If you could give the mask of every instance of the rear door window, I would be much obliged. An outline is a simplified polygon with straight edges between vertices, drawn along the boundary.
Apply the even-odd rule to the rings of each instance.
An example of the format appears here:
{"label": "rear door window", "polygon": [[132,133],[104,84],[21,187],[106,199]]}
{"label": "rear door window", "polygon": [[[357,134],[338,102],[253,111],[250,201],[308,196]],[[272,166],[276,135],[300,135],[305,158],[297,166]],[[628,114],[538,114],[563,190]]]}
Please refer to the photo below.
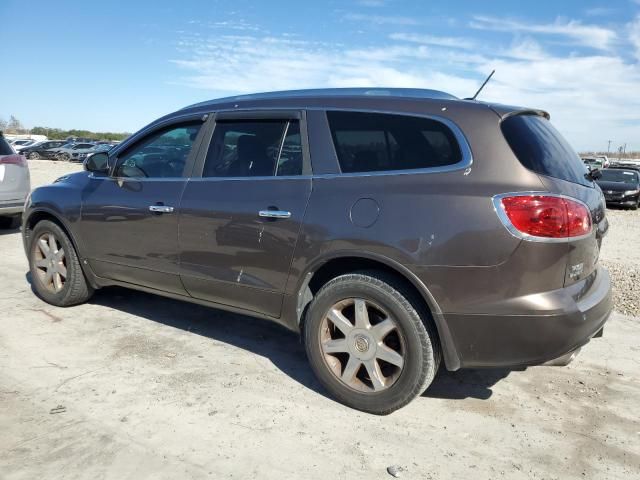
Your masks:
{"label": "rear door window", "polygon": [[538,115],[515,115],[504,120],[501,126],[503,134],[515,155],[524,167],[539,174],[592,187],[593,183],[584,176],[588,170],[578,155],[569,144],[547,119]]}
{"label": "rear door window", "polygon": [[203,177],[243,177],[301,175],[303,161],[299,122],[295,120],[223,120],[217,122],[205,161],[203,173]]}
{"label": "rear door window", "polygon": [[327,116],[341,170],[345,173],[385,171],[432,168],[453,165],[461,161],[462,157],[460,147],[452,131],[443,123],[433,119],[401,115],[361,112],[328,111]]}

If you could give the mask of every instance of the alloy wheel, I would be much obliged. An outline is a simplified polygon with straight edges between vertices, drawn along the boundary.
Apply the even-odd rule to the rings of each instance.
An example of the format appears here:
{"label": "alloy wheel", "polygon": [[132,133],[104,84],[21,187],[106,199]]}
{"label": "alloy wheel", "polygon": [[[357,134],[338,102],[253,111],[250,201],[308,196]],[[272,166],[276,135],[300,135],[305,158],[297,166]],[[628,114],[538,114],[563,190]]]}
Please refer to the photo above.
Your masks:
{"label": "alloy wheel", "polygon": [[34,244],[33,251],[33,259],[39,281],[45,288],[51,292],[56,293],[60,292],[64,287],[67,279],[67,267],[65,253],[60,243],[53,233],[48,232],[41,235]]}
{"label": "alloy wheel", "polygon": [[391,387],[399,378],[405,362],[405,344],[402,333],[396,321],[381,307],[368,300],[357,298],[349,298],[334,304],[327,312],[322,322],[318,338],[325,363],[336,378],[349,387],[357,391],[367,393],[377,393]]}

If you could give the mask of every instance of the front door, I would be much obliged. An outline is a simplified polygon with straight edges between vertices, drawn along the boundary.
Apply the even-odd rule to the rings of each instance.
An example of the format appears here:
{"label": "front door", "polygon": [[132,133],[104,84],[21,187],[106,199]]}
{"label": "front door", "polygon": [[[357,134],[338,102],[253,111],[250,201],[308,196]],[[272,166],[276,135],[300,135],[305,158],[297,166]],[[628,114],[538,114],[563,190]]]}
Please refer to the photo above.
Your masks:
{"label": "front door", "polygon": [[177,230],[180,199],[193,164],[199,140],[198,135],[203,124],[201,118],[163,126],[150,132],[132,145],[117,154],[111,177],[93,177],[83,192],[81,221],[82,237],[89,253],[89,262],[98,276],[180,294],[186,294],[181,284],[178,271],[179,257],[178,253]]}
{"label": "front door", "polygon": [[180,207],[179,234],[182,280],[185,287],[193,297],[266,314],[273,317],[280,317],[284,290],[311,188],[310,170],[303,115],[299,112],[261,112],[253,114],[234,112],[227,115],[218,113],[212,138],[202,165],[200,179],[195,175],[187,184]]}

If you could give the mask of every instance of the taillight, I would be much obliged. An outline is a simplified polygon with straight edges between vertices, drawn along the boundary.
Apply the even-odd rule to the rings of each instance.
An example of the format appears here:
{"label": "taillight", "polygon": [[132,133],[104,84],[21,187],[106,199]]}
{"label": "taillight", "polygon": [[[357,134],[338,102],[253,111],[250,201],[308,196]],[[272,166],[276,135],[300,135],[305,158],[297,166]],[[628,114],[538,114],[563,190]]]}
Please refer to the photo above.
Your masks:
{"label": "taillight", "polygon": [[17,154],[12,155],[0,156],[0,165],[10,165],[27,166],[27,162],[24,156]]}
{"label": "taillight", "polygon": [[564,197],[546,194],[508,194],[494,197],[494,205],[502,221],[512,233],[523,238],[532,240],[563,239],[583,236],[590,233],[592,225],[589,209],[581,202]]}

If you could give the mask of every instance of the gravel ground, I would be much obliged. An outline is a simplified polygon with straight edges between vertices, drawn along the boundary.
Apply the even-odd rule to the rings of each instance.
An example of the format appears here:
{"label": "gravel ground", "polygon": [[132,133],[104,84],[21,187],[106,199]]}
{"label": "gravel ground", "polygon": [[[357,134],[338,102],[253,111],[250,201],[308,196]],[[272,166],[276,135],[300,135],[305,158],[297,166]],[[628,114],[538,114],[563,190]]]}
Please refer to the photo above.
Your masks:
{"label": "gravel ground", "polygon": [[[45,304],[33,295],[25,276],[27,266],[18,231],[0,233],[3,267],[0,271],[0,479],[175,479],[179,478],[356,479],[391,479],[387,469],[393,466],[407,479],[640,479],[640,380],[638,372],[638,318],[614,312],[601,338],[592,340],[568,367],[535,367],[522,370],[496,369],[441,372],[427,392],[406,407],[385,418],[354,411],[330,400],[311,374],[298,338],[275,324],[129,290],[103,289],[86,305],[63,309]],[[630,278],[629,269],[640,267],[639,212],[610,211],[611,231],[602,248],[601,259],[621,267],[615,290]],[[42,161],[30,163],[34,185],[49,181],[79,166]]]}
{"label": "gravel ground", "polygon": [[607,216],[610,223],[609,233],[604,240],[600,258],[604,266],[608,268],[612,278],[615,307],[618,312],[639,317],[640,313],[640,211],[636,211],[617,209],[607,209]]}

